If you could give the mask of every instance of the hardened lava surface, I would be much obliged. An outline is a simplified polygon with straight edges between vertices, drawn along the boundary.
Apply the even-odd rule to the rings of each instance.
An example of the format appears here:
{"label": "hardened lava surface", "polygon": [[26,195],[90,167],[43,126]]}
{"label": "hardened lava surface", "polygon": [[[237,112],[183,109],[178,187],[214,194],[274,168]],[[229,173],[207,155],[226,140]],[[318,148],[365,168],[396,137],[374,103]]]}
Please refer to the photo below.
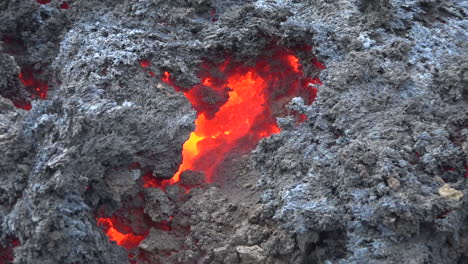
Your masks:
{"label": "hardened lava surface", "polygon": [[[468,257],[468,119],[467,1],[399,0],[280,1],[184,0],[73,0],[12,0],[0,2],[0,263],[37,264],[133,263],[137,264],[176,263],[464,263]],[[171,180],[183,161],[183,149],[192,132],[197,131],[201,112],[212,121],[232,94],[230,86],[242,83],[223,76],[222,64],[229,60],[239,74],[252,82],[256,77],[241,69],[255,69],[264,60],[273,65],[282,61],[279,51],[288,55],[302,77],[314,82],[303,87],[316,89],[313,98],[294,93],[267,113],[260,111],[269,125],[251,140],[252,148],[231,147],[207,174],[198,167],[177,176],[181,179]],[[222,138],[231,131],[225,128],[221,134],[202,134]],[[274,91],[286,91],[290,85],[276,86]]]}

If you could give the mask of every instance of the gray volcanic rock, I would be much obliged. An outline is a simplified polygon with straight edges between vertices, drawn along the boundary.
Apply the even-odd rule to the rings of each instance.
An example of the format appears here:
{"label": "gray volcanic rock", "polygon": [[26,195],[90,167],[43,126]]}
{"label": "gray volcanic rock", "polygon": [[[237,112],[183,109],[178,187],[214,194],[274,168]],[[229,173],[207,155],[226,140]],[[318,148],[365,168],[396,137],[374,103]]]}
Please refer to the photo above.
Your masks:
{"label": "gray volcanic rock", "polygon": [[260,263],[265,261],[265,257],[263,254],[263,250],[258,246],[246,247],[244,246],[240,246],[235,249],[238,253],[242,263],[249,263],[251,264],[256,263]]}
{"label": "gray volcanic rock", "polygon": [[172,251],[180,249],[181,245],[181,242],[179,237],[170,234],[170,233],[160,230],[151,229],[149,234],[145,240],[141,242],[139,247],[144,250],[150,252],[159,251]]}
{"label": "gray volcanic rock", "polygon": [[180,174],[180,182],[182,185],[189,186],[196,186],[201,184],[204,183],[206,178],[205,173],[196,171],[188,170],[184,171]]}
{"label": "gray volcanic rock", "polygon": [[[141,0],[137,1],[109,0],[69,1],[70,9],[61,9],[59,0],[43,5],[35,1],[0,1],[0,153],[0,254],[9,237],[18,237],[20,244],[14,248],[14,263],[113,263],[130,263],[129,258],[138,263],[461,263],[468,258],[468,210],[467,205],[468,123],[467,2],[463,0],[446,1],[418,0],[355,0],[323,1]],[[322,80],[317,99],[309,107],[301,98],[294,98],[287,107],[308,117],[305,122],[297,125],[291,116],[277,119],[282,131],[260,141],[252,154],[228,156],[218,171],[219,183],[199,185],[187,191],[178,185],[157,189],[143,189],[141,176],[151,171],[156,178],[167,179],[175,173],[182,160],[182,145],[194,129],[195,112],[184,95],[159,79],[168,71],[173,84],[183,91],[199,83],[198,72],[203,61],[218,63],[229,57],[232,61],[252,65],[259,56],[268,54],[273,46],[295,51],[305,75]],[[139,233],[150,230],[138,248],[127,251],[109,240],[97,224],[96,217],[107,217],[130,206],[147,211],[145,217],[166,223],[148,223],[146,218],[129,226]],[[33,68],[40,80],[47,80],[50,87],[46,100],[33,100],[31,111],[15,108],[10,100],[31,99],[16,75],[24,68]],[[317,59],[326,66],[321,72]],[[152,199],[139,199],[142,194]]]}
{"label": "gray volcanic rock", "polygon": [[13,99],[26,95],[22,88],[17,77],[19,73],[19,68],[14,59],[14,57],[3,52],[3,48],[0,43],[0,95],[5,98]]}
{"label": "gray volcanic rock", "polygon": [[173,209],[174,211],[173,205],[164,191],[158,188],[148,188],[144,190],[145,196],[145,212],[149,215],[151,219],[155,222],[169,221],[171,216],[173,215]]}

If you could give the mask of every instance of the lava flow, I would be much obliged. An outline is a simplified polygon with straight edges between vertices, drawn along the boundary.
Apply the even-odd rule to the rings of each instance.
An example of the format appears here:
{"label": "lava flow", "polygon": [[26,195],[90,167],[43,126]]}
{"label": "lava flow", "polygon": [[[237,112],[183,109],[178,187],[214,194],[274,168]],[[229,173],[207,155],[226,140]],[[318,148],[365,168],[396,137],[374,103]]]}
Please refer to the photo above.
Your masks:
{"label": "lava flow", "polygon": [[[268,56],[261,56],[255,64],[250,66],[234,62],[230,59],[219,65],[202,64],[200,75],[201,84],[195,86],[184,93],[197,112],[196,129],[190,135],[189,139],[183,144],[183,162],[171,180],[163,180],[154,178],[151,172],[146,173],[143,178],[145,188],[161,188],[179,182],[181,173],[186,170],[191,170],[205,173],[207,183],[215,180],[216,169],[231,152],[250,152],[261,139],[280,132],[280,128],[276,125],[276,117],[287,114],[286,104],[294,97],[298,96],[303,97],[306,104],[312,104],[317,94],[316,85],[322,84],[318,78],[305,78],[298,58],[290,50],[275,50]],[[103,226],[110,240],[115,241],[119,245],[129,249],[135,248],[145,237],[147,233],[137,235],[127,226],[119,222],[119,217],[115,215],[110,218],[98,218],[98,223]],[[172,86],[178,91],[183,91],[172,78],[169,72],[165,72],[161,80]],[[147,222],[147,227],[152,226],[156,228],[166,230],[170,225],[154,223]],[[146,60],[140,62],[140,66],[148,72],[151,64]],[[312,64],[319,69],[324,69],[323,65],[313,59]],[[297,114],[296,118],[298,122],[304,121],[306,116]],[[139,165],[132,164],[129,169],[137,168]],[[143,211],[140,216],[145,218]]]}
{"label": "lava flow", "polygon": [[134,234],[130,232],[128,234],[124,234],[120,232],[115,228],[111,219],[112,218],[98,218],[98,225],[100,225],[104,227],[107,235],[111,241],[114,241],[119,245],[127,249],[131,249],[137,247],[140,243],[145,237],[144,235],[139,236]]}
{"label": "lava flow", "polygon": [[[284,106],[292,97],[302,96],[309,105],[316,97],[317,91],[314,85],[321,84],[319,79],[304,77],[298,58],[290,50],[276,50],[272,55],[259,58],[253,67],[231,62],[230,58],[217,67],[209,67],[207,63],[202,67],[201,76],[202,84],[193,87],[185,94],[197,111],[196,128],[187,141],[183,144],[183,161],[179,169],[172,179],[171,183],[178,182],[181,173],[186,170],[200,171],[205,173],[208,182],[212,182],[216,173],[216,169],[229,153],[236,151],[251,151],[260,139],[281,132],[274,119],[285,111]],[[173,84],[167,72],[162,81]]]}

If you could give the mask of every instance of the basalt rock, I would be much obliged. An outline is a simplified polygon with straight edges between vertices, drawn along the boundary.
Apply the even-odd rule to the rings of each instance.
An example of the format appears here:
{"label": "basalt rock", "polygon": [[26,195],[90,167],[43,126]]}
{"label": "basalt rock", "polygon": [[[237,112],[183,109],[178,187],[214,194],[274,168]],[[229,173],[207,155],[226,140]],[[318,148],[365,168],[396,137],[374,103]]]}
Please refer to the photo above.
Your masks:
{"label": "basalt rock", "polygon": [[[12,253],[17,264],[128,263],[461,263],[468,257],[467,163],[468,159],[467,40],[466,4],[462,1],[390,0],[368,1],[323,1],[141,0],[137,1],[111,0],[70,1],[65,9],[61,1],[11,1],[0,1],[0,184],[0,253]],[[289,49],[297,55],[302,70],[308,77],[321,79],[316,100],[310,105],[295,97],[283,111],[287,114],[276,121],[282,132],[261,140],[252,153],[236,152],[226,158],[213,183],[201,184],[201,174],[181,174],[182,182],[175,185],[144,188],[143,175],[149,172],[158,179],[168,179],[177,171],[182,159],[182,146],[194,129],[195,111],[182,92],[198,86],[203,97],[198,103],[210,103],[206,115],[214,115],[229,93],[214,93],[203,86],[198,74],[204,62],[219,64],[228,58],[236,63],[250,65],[276,48]],[[115,215],[122,217],[115,228],[146,235],[138,247],[128,250],[109,240],[95,218]],[[22,69],[31,69],[39,80],[47,80],[49,90],[45,100],[37,99],[17,77]],[[302,123],[291,115],[302,114]]]}
{"label": "basalt rock", "polygon": [[202,172],[187,170],[183,172],[182,172],[180,176],[180,183],[183,185],[187,186],[191,186],[191,187],[199,185],[205,182],[206,178],[205,174]]}

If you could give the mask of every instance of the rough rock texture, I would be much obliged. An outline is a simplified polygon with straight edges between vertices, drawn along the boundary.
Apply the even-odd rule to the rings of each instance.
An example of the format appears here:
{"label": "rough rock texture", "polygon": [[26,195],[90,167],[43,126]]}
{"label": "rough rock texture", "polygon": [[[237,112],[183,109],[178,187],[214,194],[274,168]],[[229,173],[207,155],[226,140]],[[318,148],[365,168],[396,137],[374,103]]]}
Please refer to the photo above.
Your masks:
{"label": "rough rock texture", "polygon": [[145,213],[149,215],[151,219],[155,222],[169,221],[171,216],[173,215],[173,207],[172,203],[164,191],[158,188],[148,188],[144,190],[145,196]]}
{"label": "rough rock texture", "polygon": [[[61,9],[59,0],[42,6],[35,1],[12,0],[0,2],[0,169],[0,249],[7,247],[11,237],[18,237],[20,244],[14,248],[14,263],[155,263],[463,263],[468,257],[468,210],[467,206],[468,120],[467,1],[399,0],[280,1],[184,0],[108,0],[70,1],[70,9]],[[158,178],[167,178],[174,174],[181,160],[182,145],[194,128],[195,114],[185,96],[159,80],[165,71],[170,71],[173,84],[185,90],[200,82],[196,74],[202,61],[220,62],[229,57],[238,62],[251,63],[274,46],[294,49],[307,75],[315,78],[319,73],[322,81],[316,101],[309,107],[299,98],[292,100],[288,107],[307,115],[308,120],[299,125],[287,117],[277,120],[283,132],[262,140],[252,154],[230,157],[219,171],[219,183],[199,186],[188,191],[178,185],[166,187],[166,191],[143,189],[141,176],[150,171]],[[96,223],[97,214],[109,216],[118,211],[131,220],[133,212],[121,209],[142,207],[153,220],[170,220],[169,227],[154,226],[131,258],[125,250],[109,240]],[[46,100],[33,101],[31,111],[15,108],[11,102],[18,98],[29,100],[28,94],[16,77],[22,68],[34,68],[38,78],[49,81],[50,91]],[[125,223],[141,233],[144,223]],[[327,68],[321,72],[314,61],[315,55]],[[303,50],[304,44],[312,46],[314,51]],[[142,68],[142,60],[148,61],[149,66]]]}
{"label": "rough rock texture", "polygon": [[201,184],[205,182],[206,177],[204,173],[190,170],[185,170],[187,171],[182,172],[180,176],[180,183],[185,186],[196,186]]}
{"label": "rough rock texture", "polygon": [[140,248],[146,251],[152,252],[163,253],[166,251],[171,251],[180,249],[181,245],[181,242],[179,237],[171,235],[170,232],[152,229],[151,230],[147,238],[140,244]]}
{"label": "rough rock texture", "polygon": [[13,56],[4,53],[2,45],[0,43],[0,92],[2,97],[7,98],[15,99],[22,96],[25,96],[25,93],[19,84],[19,81],[17,77],[19,73],[19,68],[15,61]]}

